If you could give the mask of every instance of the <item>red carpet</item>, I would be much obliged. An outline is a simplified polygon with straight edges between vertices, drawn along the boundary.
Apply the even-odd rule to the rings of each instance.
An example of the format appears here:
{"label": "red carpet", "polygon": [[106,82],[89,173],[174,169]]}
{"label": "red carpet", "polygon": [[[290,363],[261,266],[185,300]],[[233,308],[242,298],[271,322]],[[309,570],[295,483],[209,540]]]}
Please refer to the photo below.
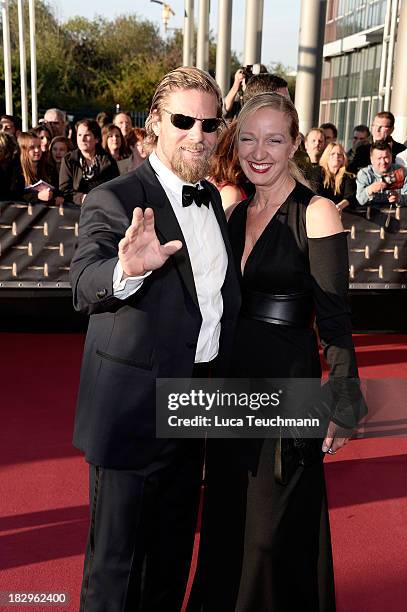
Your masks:
{"label": "red carpet", "polygon": [[[0,533],[0,591],[69,593],[70,603],[66,606],[52,605],[56,609],[77,611],[88,516],[87,501],[87,470],[83,458],[71,447],[71,433],[83,338],[81,334],[0,334],[1,356]],[[338,612],[391,612],[404,609],[407,596],[407,550],[404,543],[407,536],[407,438],[384,437],[351,441],[341,453],[327,461],[326,467],[336,573]],[[407,336],[381,335],[355,336],[361,378],[407,378]],[[38,605],[34,607],[14,606],[9,610],[48,612],[50,606]]]}

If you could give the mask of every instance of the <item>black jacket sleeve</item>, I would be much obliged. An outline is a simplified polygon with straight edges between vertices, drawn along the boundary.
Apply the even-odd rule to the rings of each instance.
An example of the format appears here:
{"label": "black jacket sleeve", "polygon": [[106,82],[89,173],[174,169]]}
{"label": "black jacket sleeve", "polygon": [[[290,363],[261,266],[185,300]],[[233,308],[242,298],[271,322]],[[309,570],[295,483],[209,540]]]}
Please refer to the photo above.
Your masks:
{"label": "black jacket sleeve", "polygon": [[59,190],[66,200],[81,205],[84,192],[80,192],[78,189],[82,174],[79,164],[75,162],[75,159],[69,153],[62,159],[59,176]]}
{"label": "black jacket sleeve", "polygon": [[359,205],[356,198],[356,179],[354,175],[347,173],[344,175],[343,192],[343,199],[348,200],[351,208],[355,208]]}

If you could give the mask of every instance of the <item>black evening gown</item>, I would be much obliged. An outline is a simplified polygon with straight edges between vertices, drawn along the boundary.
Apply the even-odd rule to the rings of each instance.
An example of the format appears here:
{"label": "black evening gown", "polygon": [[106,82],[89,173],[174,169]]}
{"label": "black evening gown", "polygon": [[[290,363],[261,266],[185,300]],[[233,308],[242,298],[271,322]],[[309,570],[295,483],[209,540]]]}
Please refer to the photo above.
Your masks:
{"label": "black evening gown", "polygon": [[[350,315],[346,297],[347,281],[347,247],[345,233],[318,239],[307,239],[305,220],[306,207],[315,193],[298,183],[262,233],[248,258],[241,278],[243,307],[238,324],[231,376],[269,378],[278,377],[319,378],[321,374],[317,337],[312,325],[297,327],[271,323],[247,317],[244,310],[245,296],[249,291],[267,294],[310,294],[320,334],[332,375],[357,376],[351,337]],[[314,445],[315,460],[305,467],[299,465],[287,484],[280,484],[274,477],[276,439],[240,441],[239,460],[248,466],[248,481],[243,562],[235,612],[331,612],[335,610],[333,568],[323,466],[322,440],[308,440],[307,444]],[[239,271],[244,248],[248,200],[236,206],[229,220],[230,237],[237,267]]]}

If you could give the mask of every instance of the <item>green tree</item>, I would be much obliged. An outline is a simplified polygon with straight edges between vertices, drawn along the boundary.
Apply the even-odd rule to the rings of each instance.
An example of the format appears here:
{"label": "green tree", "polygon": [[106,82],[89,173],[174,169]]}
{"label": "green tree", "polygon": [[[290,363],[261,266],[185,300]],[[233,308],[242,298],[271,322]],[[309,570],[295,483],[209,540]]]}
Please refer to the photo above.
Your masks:
{"label": "green tree", "polygon": [[[38,1],[36,6],[37,56],[37,83],[38,97],[40,105],[48,106],[57,101],[63,94],[63,86],[67,81],[67,71],[68,67],[65,61],[67,49],[67,42],[54,14],[46,2]],[[14,105],[16,114],[20,112],[21,105],[19,93],[20,89],[20,75],[18,29],[17,5],[16,0],[11,0],[9,5],[10,13],[10,34]],[[30,57],[29,44],[29,29],[28,6],[25,2],[24,9],[24,16],[27,64],[27,71],[29,68]],[[0,96],[0,104],[4,105],[4,91],[1,87]],[[1,53],[3,56],[3,49],[1,44]],[[2,65],[2,74],[4,75],[4,69]],[[58,91],[62,85],[62,92]]]}
{"label": "green tree", "polygon": [[[157,84],[164,74],[182,64],[182,32],[177,30],[165,40],[160,36],[158,27],[151,22],[136,15],[119,16],[112,20],[100,17],[90,20],[77,16],[60,25],[53,10],[45,0],[37,0],[36,7],[38,105],[43,109],[55,106],[74,112],[83,111],[96,113],[100,110],[113,110],[115,103],[129,110],[146,111]],[[19,88],[20,90],[17,5],[16,0],[10,0],[10,28],[11,38],[14,102],[16,115],[20,112]],[[209,47],[209,69],[214,75],[216,60],[216,41],[211,33]],[[26,36],[27,70],[29,66],[29,31],[28,6],[25,2],[25,28]],[[233,74],[239,65],[238,58],[233,53],[231,69]],[[0,92],[0,105],[4,107],[3,87]],[[3,67],[0,66],[0,74],[4,79]]]}
{"label": "green tree", "polygon": [[279,62],[273,62],[268,68],[269,72],[276,75],[280,76],[286,80],[288,84],[288,89],[292,100],[296,99],[295,98],[295,91],[296,77],[293,68],[286,66]]}

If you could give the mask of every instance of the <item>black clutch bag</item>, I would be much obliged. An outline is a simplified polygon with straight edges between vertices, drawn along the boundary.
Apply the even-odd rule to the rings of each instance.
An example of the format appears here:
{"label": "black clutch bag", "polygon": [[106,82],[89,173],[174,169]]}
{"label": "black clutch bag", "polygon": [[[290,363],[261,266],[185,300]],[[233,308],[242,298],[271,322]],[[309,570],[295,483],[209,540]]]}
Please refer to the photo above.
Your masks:
{"label": "black clutch bag", "polygon": [[305,467],[316,463],[322,461],[324,454],[322,451],[322,441],[318,439],[290,438],[283,438],[280,436],[277,440],[275,450],[275,456],[274,475],[276,482],[282,485],[287,485],[291,479],[296,470],[301,466]]}

